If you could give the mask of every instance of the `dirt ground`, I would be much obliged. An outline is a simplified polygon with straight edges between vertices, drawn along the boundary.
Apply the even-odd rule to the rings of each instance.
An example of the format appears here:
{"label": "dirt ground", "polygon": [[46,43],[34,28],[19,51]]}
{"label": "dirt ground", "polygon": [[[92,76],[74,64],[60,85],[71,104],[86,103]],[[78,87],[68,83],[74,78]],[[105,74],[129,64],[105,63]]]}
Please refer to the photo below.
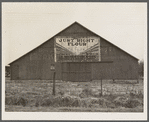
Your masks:
{"label": "dirt ground", "polygon": [[[64,98],[66,97],[64,96],[74,97],[80,100],[86,99],[87,101],[89,98],[94,99],[103,99],[106,101],[113,101],[119,97],[134,95],[137,100],[141,101],[142,102],[138,106],[132,107],[131,108],[126,106],[110,107],[103,105],[91,107],[73,106],[74,107],[68,106],[53,106],[53,104],[49,104],[45,106],[39,104],[37,107],[37,102],[38,98],[45,99],[44,101],[52,95],[53,85],[52,81],[44,80],[23,80],[17,81],[6,79],[5,86],[5,95],[6,99],[5,104],[5,108],[6,112],[13,112],[11,111],[18,112],[36,112],[40,111],[45,112],[143,112],[143,98],[137,97],[141,94],[139,93],[143,94],[143,82],[141,79],[138,84],[137,81],[129,81],[131,80],[125,81],[117,81],[113,83],[113,81],[109,80],[103,80],[102,91],[102,97],[101,94],[101,82],[99,81],[85,82],[74,82],[56,81],[56,87],[55,85],[56,91],[56,96],[60,96]],[[28,100],[28,103],[24,106],[21,104],[13,104],[12,102],[12,98],[17,98],[18,100],[18,97],[22,99],[24,99]],[[81,94],[86,90],[87,90],[88,94]],[[115,97],[110,97],[113,96]]]}

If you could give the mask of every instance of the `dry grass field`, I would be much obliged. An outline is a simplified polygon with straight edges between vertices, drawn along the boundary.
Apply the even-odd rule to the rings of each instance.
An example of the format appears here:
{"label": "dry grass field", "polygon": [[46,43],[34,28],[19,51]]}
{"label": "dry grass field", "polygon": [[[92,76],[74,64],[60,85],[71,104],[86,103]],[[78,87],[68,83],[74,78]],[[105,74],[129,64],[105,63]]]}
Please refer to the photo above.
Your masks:
{"label": "dry grass field", "polygon": [[52,87],[53,85],[52,81],[45,80],[47,81],[41,80],[36,81],[34,80],[27,80],[15,81],[7,79],[6,78],[5,87],[5,111],[8,112],[21,112],[19,111],[26,112],[36,112],[40,111],[45,112],[97,112],[143,112],[143,82],[140,80],[138,84],[136,81],[117,81],[113,83],[112,81],[104,80],[103,81],[102,96],[101,94],[101,90],[100,81],[84,82],[74,82],[56,81],[56,94],[54,97],[52,94]]}

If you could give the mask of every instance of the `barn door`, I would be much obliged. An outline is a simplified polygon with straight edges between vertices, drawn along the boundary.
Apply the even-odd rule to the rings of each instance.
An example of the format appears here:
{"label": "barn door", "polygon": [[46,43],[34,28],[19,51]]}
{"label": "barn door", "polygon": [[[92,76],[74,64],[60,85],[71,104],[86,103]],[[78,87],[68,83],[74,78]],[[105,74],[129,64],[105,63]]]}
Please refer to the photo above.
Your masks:
{"label": "barn door", "polygon": [[71,62],[72,63],[68,62],[70,63],[62,63],[62,80],[65,81],[82,81],[82,82],[86,81],[90,81],[91,79],[91,65],[90,63],[74,62],[75,63]]}

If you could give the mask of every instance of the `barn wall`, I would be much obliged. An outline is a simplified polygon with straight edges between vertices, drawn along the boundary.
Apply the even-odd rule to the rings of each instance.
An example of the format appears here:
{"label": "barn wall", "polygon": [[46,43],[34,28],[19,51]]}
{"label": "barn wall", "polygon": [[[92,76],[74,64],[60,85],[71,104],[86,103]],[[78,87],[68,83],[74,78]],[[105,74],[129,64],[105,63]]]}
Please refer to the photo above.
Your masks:
{"label": "barn wall", "polygon": [[[50,69],[51,64],[54,62],[54,40],[55,38],[60,36],[67,37],[87,37],[91,36],[98,37],[98,36],[84,28],[77,24],[75,24],[60,33],[56,36],[49,40],[45,43],[40,46],[24,56],[18,60],[17,60],[11,64],[11,79],[32,80],[36,80],[40,79],[44,80],[48,80],[53,78],[53,73]],[[92,80],[101,79],[101,78],[106,79],[137,79],[138,77],[138,62],[136,59],[129,55],[124,52],[115,46],[109,43],[102,38],[100,38],[101,56],[101,61],[113,61],[113,63],[91,63],[91,70]],[[56,79],[60,80],[62,78],[62,74],[61,63],[57,62],[55,63],[56,73]]]}
{"label": "barn wall", "polygon": [[[11,66],[11,79],[21,79],[32,80],[41,79],[45,80],[52,79],[53,77],[53,72],[51,72],[50,67],[51,63],[53,63],[54,51],[54,40],[56,37],[53,37],[53,38],[49,40],[45,43],[40,46],[18,60],[12,63]],[[76,37],[94,36],[96,35],[92,33],[87,30],[76,24],[74,25],[72,25],[71,28],[67,28],[67,29],[60,33],[59,34],[57,37],[59,36],[65,36],[65,37],[69,36]],[[56,75],[56,79],[61,79],[61,63],[57,62],[55,64]]]}
{"label": "barn wall", "polygon": [[[126,53],[115,46],[114,46],[103,39],[101,37],[101,45],[100,43],[101,49],[101,61],[113,61],[113,63],[107,64],[101,64],[103,63],[96,65],[98,64],[93,64],[93,79],[96,79],[101,77],[101,76],[106,79],[108,78],[119,79],[137,79],[138,77],[138,61],[134,58]],[[96,75],[94,74],[98,74],[95,72],[100,72],[100,74]]]}
{"label": "barn wall", "polygon": [[[53,77],[53,73],[50,69],[51,63],[53,63],[54,51],[54,40],[55,39],[51,40],[39,47],[34,50],[21,58],[13,63],[11,65],[12,72],[11,77],[11,79],[18,79],[35,80],[42,79],[46,80],[54,78]],[[56,64],[56,69],[57,73],[56,78],[59,79],[61,78],[61,69],[59,69],[59,63]],[[18,71],[16,71],[16,66],[20,67]]]}
{"label": "barn wall", "polygon": [[103,79],[113,79],[113,74],[111,65],[113,64],[111,63],[92,63],[92,80],[98,80],[102,78]]}

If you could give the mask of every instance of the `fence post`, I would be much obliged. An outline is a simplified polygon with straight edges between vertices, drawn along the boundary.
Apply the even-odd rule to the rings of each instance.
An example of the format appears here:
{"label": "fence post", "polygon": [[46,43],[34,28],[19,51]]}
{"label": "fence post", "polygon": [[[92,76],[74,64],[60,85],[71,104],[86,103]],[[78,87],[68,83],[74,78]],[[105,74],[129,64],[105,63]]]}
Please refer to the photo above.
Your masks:
{"label": "fence post", "polygon": [[56,72],[54,70],[53,77],[53,94],[55,97],[55,76]]}
{"label": "fence post", "polygon": [[102,95],[102,77],[101,79],[101,97]]}
{"label": "fence post", "polygon": [[137,83],[139,83],[139,79],[137,79]]}

